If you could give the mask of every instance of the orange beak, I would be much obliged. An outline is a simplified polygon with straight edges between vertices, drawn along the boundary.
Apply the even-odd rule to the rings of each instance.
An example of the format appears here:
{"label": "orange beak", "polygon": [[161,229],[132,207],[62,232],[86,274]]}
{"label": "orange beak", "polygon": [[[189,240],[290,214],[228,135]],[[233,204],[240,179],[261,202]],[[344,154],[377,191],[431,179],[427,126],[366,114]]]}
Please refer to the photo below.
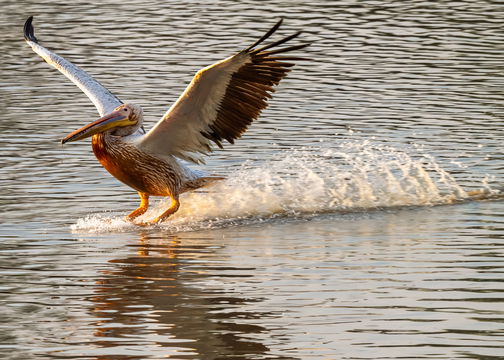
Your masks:
{"label": "orange beak", "polygon": [[97,120],[81,128],[74,131],[61,140],[62,145],[69,142],[80,140],[105,131],[113,128],[134,125],[135,121],[130,120],[129,113],[127,113],[122,109],[108,114]]}

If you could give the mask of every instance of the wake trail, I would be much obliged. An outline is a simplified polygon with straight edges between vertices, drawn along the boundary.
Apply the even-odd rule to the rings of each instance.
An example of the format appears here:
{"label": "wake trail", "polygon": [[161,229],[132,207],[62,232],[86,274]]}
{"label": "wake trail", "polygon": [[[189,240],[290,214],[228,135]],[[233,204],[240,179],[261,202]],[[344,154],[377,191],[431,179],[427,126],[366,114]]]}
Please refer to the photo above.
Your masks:
{"label": "wake trail", "polygon": [[[261,164],[246,162],[237,170],[227,175],[227,179],[212,185],[207,191],[187,193],[182,196],[180,210],[163,223],[154,226],[174,232],[216,228],[249,223],[257,223],[280,217],[284,218],[304,216],[315,216],[319,214],[356,212],[399,207],[445,205],[471,200],[500,199],[504,192],[492,188],[482,178],[482,188],[467,191],[446,171],[442,169],[432,156],[421,154],[413,157],[405,152],[386,146],[373,144],[368,141],[342,143],[338,148],[317,148],[283,151]],[[94,214],[78,220],[71,229],[78,232],[97,232],[124,231],[137,227],[122,218],[104,214]],[[138,220],[153,218],[167,207],[170,199],[163,199]]]}

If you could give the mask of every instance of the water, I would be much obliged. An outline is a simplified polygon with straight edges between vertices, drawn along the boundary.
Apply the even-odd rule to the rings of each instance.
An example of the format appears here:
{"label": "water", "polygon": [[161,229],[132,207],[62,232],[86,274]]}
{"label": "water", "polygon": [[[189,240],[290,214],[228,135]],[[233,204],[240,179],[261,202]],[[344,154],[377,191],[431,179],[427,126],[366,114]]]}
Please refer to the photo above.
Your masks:
{"label": "water", "polygon": [[[504,121],[502,112],[504,11],[499,1],[374,1],[170,2],[3,2],[0,23],[2,37],[0,170],[1,237],[0,250],[0,354],[7,359],[464,359],[503,359],[502,295],[504,207],[502,202]],[[250,44],[280,17],[285,17],[281,35],[304,29],[303,38],[314,43],[304,51],[311,60],[298,64],[282,83],[269,107],[239,142],[215,152],[202,169],[227,176],[227,180],[211,188],[181,197],[181,210],[165,224],[140,229],[122,220],[138,204],[137,194],[108,175],[95,160],[87,140],[61,147],[57,141],[69,132],[98,117],[91,103],[72,84],[36,57],[22,40],[22,24],[29,15],[35,15],[35,32],[43,44],[87,69],[121,98],[145,106],[148,129],[181,92],[197,70]],[[144,218],[156,217],[168,203],[158,198]]]}

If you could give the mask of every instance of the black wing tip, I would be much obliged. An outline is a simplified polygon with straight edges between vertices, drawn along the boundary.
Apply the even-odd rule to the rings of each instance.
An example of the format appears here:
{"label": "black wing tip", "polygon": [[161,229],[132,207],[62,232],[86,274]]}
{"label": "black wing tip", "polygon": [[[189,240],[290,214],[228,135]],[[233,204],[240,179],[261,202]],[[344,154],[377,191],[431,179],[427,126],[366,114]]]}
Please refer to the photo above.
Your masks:
{"label": "black wing tip", "polygon": [[311,43],[307,43],[282,49],[278,49],[274,51],[269,52],[264,50],[270,49],[276,47],[296,38],[304,32],[302,31],[298,31],[291,35],[279,40],[261,47],[262,48],[255,48],[260,44],[269,38],[273,34],[276,32],[283,22],[283,18],[279,18],[281,19],[267,32],[258,40],[252,45],[243,51],[244,52],[254,56],[261,55],[273,54],[288,51],[301,49],[311,45]]}
{"label": "black wing tip", "polygon": [[249,52],[255,47],[271,36],[274,32],[276,32],[283,22],[283,18],[280,18],[278,22],[269,30],[258,40],[253,44],[244,50],[244,52]]}
{"label": "black wing tip", "polygon": [[35,43],[38,43],[38,41],[34,34],[34,29],[32,24],[33,18],[33,16],[29,16],[24,25],[24,37],[26,41],[31,41]]}

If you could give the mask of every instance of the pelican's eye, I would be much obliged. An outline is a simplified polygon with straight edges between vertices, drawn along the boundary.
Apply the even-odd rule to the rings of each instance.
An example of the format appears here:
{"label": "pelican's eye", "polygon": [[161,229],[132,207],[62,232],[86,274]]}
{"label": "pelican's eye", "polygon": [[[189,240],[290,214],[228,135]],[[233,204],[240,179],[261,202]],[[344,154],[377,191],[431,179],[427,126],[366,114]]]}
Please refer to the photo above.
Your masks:
{"label": "pelican's eye", "polygon": [[128,111],[127,107],[126,109],[125,107],[124,111]]}

